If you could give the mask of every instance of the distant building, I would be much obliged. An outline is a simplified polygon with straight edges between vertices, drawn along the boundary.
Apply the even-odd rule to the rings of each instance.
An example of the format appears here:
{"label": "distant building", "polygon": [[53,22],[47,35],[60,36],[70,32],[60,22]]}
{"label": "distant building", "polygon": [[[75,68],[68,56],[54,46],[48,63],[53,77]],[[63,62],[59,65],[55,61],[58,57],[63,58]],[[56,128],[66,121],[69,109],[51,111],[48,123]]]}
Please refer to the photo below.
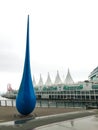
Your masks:
{"label": "distant building", "polygon": [[94,81],[98,81],[98,67],[97,67],[90,73],[89,78],[90,80]]}
{"label": "distant building", "polygon": [[36,83],[34,75],[33,78],[33,85],[36,86]]}
{"label": "distant building", "polygon": [[36,83],[34,75],[33,78],[33,83],[35,87],[40,87],[41,88],[45,86],[47,87],[55,85],[53,86],[57,85],[56,86],[62,85],[66,84],[64,85],[69,85],[74,84],[74,82],[70,73],[69,69],[68,68],[68,72],[64,82],[63,83],[60,77],[59,71],[57,69],[57,75],[56,75],[54,83],[53,83],[51,79],[49,71],[48,74],[47,79],[45,83],[43,81],[41,73],[40,76],[38,84]]}
{"label": "distant building", "polygon": [[57,73],[54,84],[57,85],[62,84],[61,77],[60,79],[59,71],[57,71]]}
{"label": "distant building", "polygon": [[[48,73],[47,79],[45,83],[43,83],[43,80],[41,75],[40,73],[40,78],[38,84],[35,86],[36,98],[41,100],[41,99],[58,100],[64,101],[66,106],[67,105],[72,103],[77,106],[77,102],[80,108],[81,104],[82,105],[86,106],[87,104],[93,106],[97,106],[98,108],[98,77],[97,79],[98,71],[98,67],[91,72],[89,77],[90,79],[91,80],[87,80],[75,83],[74,82],[71,76],[69,69],[64,82],[62,82],[58,71],[57,70],[57,74],[55,78],[55,82],[53,83],[52,83],[49,72]],[[10,93],[6,93],[5,95],[2,96],[11,97],[16,97],[17,93],[15,92],[14,91],[14,95]],[[33,80],[35,80],[34,78],[33,76]]]}
{"label": "distant building", "polygon": [[69,69],[68,68],[68,72],[66,78],[64,82],[66,84],[73,84],[74,82],[71,76]]}
{"label": "distant building", "polygon": [[43,87],[44,83],[43,85],[43,80],[41,75],[40,73],[40,78],[37,86],[42,87]]}
{"label": "distant building", "polygon": [[51,87],[52,83],[49,72],[48,71],[48,75],[45,85],[49,87],[50,85]]}

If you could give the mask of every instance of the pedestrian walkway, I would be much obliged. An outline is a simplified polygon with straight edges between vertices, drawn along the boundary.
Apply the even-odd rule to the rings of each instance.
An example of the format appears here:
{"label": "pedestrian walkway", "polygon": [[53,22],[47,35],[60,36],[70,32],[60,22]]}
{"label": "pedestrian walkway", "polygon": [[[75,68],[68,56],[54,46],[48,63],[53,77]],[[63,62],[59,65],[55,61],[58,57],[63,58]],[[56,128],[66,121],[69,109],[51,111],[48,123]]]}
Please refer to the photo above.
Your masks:
{"label": "pedestrian walkway", "polygon": [[87,111],[89,110],[86,110],[82,111],[72,112],[66,113],[51,115],[50,115],[38,117],[31,116],[33,117],[27,117],[14,121],[0,123],[0,130],[7,130],[5,129],[10,130],[26,130],[30,129],[31,130],[40,126],[48,125],[52,123],[60,122],[68,120],[72,120],[78,118],[86,117],[87,116],[96,115],[97,113],[97,111],[95,110],[91,110]]}

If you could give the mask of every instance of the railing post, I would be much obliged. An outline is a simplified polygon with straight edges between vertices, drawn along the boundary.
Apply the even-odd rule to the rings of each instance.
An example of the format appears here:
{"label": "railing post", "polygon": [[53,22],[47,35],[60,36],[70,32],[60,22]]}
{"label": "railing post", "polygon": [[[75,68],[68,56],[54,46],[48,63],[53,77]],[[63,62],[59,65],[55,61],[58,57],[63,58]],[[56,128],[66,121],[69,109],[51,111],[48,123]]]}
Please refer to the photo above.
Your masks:
{"label": "railing post", "polygon": [[48,102],[48,109],[50,107],[49,103],[49,99]]}
{"label": "railing post", "polygon": [[66,109],[66,102],[64,102],[64,106]]}
{"label": "railing post", "polygon": [[5,106],[7,106],[7,100],[5,100]]}
{"label": "railing post", "polygon": [[58,106],[57,101],[56,103],[56,109]]}
{"label": "railing post", "polygon": [[12,103],[12,108],[14,105],[13,104],[13,100],[11,101]]}
{"label": "railing post", "polygon": [[40,99],[40,107],[42,107],[42,104]]}

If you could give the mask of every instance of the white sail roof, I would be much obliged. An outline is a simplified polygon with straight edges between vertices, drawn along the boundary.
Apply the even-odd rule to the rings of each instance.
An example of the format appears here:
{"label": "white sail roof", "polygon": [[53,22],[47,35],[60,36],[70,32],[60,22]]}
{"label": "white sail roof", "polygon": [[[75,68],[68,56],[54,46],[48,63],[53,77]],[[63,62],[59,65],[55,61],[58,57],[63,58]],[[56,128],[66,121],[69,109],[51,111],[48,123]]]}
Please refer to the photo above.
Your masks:
{"label": "white sail roof", "polygon": [[48,71],[48,75],[45,85],[47,86],[51,86],[52,84],[52,83],[49,72]]}
{"label": "white sail roof", "polygon": [[38,84],[38,86],[43,86],[43,80],[41,75],[40,73],[40,78]]}
{"label": "white sail roof", "polygon": [[61,77],[60,79],[59,71],[57,71],[57,73],[54,84],[58,85],[61,84],[62,84]]}
{"label": "white sail roof", "polygon": [[33,85],[36,86],[36,83],[34,75],[33,76]]}
{"label": "white sail roof", "polygon": [[73,84],[74,82],[71,76],[69,69],[68,68],[68,72],[66,78],[64,82],[66,84]]}

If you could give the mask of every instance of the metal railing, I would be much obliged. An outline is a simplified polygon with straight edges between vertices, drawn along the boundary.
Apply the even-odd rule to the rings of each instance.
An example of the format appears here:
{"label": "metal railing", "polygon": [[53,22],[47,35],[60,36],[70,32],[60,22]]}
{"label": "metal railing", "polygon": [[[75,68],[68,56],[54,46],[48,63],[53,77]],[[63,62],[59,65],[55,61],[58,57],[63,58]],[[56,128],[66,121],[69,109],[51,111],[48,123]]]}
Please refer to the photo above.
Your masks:
{"label": "metal railing", "polygon": [[[66,108],[70,107],[73,108],[84,108],[88,106],[96,106],[98,109],[98,102],[83,102],[85,103],[78,101],[80,102],[76,101],[78,102],[70,101],[66,101],[68,102],[63,101],[49,100],[38,100],[36,104],[36,107],[45,107],[52,108],[50,107],[59,108]],[[16,106],[16,100],[0,100],[0,106],[5,106],[5,107],[9,106],[14,107]]]}
{"label": "metal railing", "polygon": [[15,100],[0,100],[0,106],[12,106],[12,107],[16,106],[16,104]]}

